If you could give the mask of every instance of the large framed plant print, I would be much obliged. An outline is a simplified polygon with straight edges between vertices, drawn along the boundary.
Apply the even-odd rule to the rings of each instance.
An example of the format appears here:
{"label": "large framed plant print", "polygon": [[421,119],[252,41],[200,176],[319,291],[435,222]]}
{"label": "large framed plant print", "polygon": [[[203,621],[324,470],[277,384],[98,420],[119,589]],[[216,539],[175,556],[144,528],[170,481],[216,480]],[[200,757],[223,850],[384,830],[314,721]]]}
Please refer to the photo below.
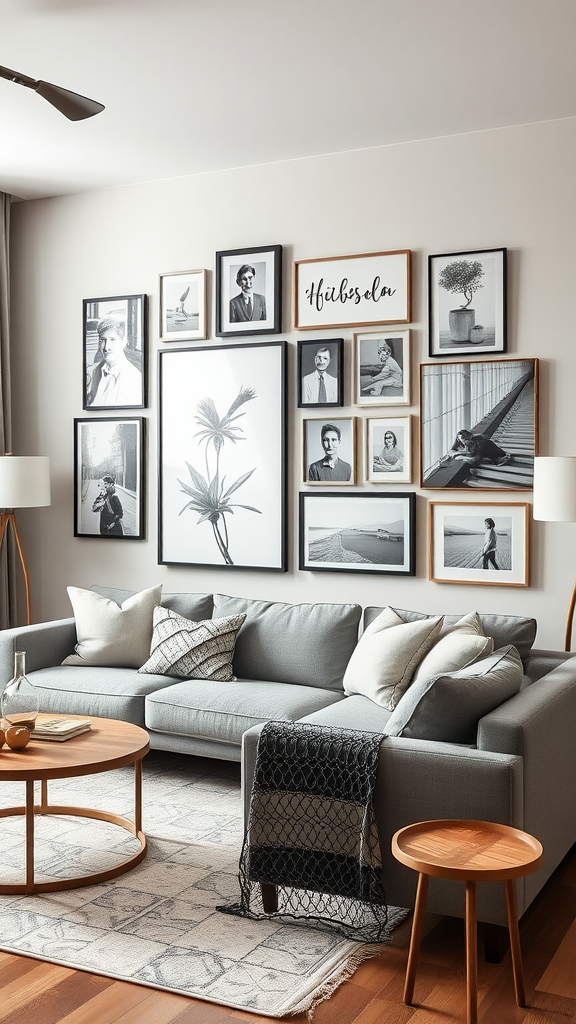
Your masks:
{"label": "large framed plant print", "polygon": [[276,571],[286,571],[285,510],[285,382],[286,342],[278,341],[165,350],[159,354],[160,407],[159,524],[159,563]]}
{"label": "large framed plant print", "polygon": [[435,582],[526,587],[529,581],[529,503],[489,503],[439,502],[431,501],[429,505],[429,578]]}
{"label": "large framed plant print", "polygon": [[147,296],[142,294],[83,299],[83,408],[108,410],[126,408],[142,408],[146,406],[147,373]]}
{"label": "large framed plant print", "polygon": [[430,255],[428,262],[429,294],[429,356],[434,357],[450,357],[457,354],[493,354],[506,352],[506,265],[507,249],[502,248],[479,251]]}
{"label": "large framed plant print", "polygon": [[426,363],[421,365],[420,391],[421,409],[421,487],[432,489],[515,490],[533,490],[533,460],[538,450],[538,359],[530,358],[458,362]]}
{"label": "large framed plant print", "polygon": [[74,419],[74,453],[75,475],[74,536],[113,539],[143,539],[145,502],[144,487],[144,441],[145,421],[143,417],[115,418]]}
{"label": "large framed plant print", "polygon": [[299,569],[311,571],[366,573],[372,574],[415,576],[415,516],[416,498],[414,492],[398,492],[382,494],[357,492],[353,494],[301,492],[299,526],[300,554]]}

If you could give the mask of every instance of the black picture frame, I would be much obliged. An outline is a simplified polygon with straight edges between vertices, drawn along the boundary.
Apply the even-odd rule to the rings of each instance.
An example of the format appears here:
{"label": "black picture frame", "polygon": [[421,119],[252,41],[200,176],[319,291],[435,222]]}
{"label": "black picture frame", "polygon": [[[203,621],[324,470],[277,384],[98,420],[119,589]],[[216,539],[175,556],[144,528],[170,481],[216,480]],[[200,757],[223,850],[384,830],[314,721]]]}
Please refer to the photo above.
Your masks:
{"label": "black picture frame", "polygon": [[[428,255],[428,318],[429,356],[435,358],[451,358],[458,355],[474,355],[487,356],[507,352],[507,248],[496,248],[482,250]],[[463,298],[467,300],[463,305],[458,301]],[[453,304],[459,308],[450,309]]]}
{"label": "black picture frame", "polygon": [[[108,410],[146,407],[148,390],[147,294],[124,295],[83,299],[83,410]],[[106,374],[107,362],[104,350],[107,338],[112,339],[118,357],[110,375]]]}
{"label": "black picture frame", "polygon": [[165,350],[159,353],[159,564],[188,565],[214,568],[285,572],[287,568],[286,513],[286,342],[281,340]]}
{"label": "black picture frame", "polygon": [[304,571],[416,576],[416,496],[414,492],[389,492],[385,493],[299,492],[299,569]]}
{"label": "black picture frame", "polygon": [[[216,337],[240,337],[250,335],[267,335],[280,333],[282,321],[282,246],[278,244],[217,251],[215,255],[215,309]],[[248,318],[240,284],[240,275],[244,268],[253,271],[250,311],[252,319]]]}
{"label": "black picture frame", "polygon": [[[74,419],[74,536],[105,540],[145,540],[145,434],[146,420],[142,417],[95,417]],[[105,486],[105,477],[112,477],[113,487]]]}
{"label": "black picture frame", "polygon": [[[344,343],[342,338],[331,338],[327,339],[298,339],[297,345],[298,401],[298,408],[316,408],[342,407],[344,403]],[[326,401],[319,401],[317,370],[324,372]],[[317,363],[316,356],[320,359],[326,350],[330,357],[326,365]]]}

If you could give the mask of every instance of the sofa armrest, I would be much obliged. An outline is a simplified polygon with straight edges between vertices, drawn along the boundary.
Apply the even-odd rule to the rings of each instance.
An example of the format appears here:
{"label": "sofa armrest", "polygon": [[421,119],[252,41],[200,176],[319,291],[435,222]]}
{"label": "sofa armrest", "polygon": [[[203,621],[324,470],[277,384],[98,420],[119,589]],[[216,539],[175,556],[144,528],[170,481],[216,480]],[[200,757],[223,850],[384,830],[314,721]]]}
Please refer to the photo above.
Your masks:
{"label": "sofa armrest", "polygon": [[536,649],[532,649],[524,664],[524,672],[533,682],[538,680],[566,661],[573,658],[573,654],[562,651]]}
{"label": "sofa armrest", "polygon": [[57,620],[21,627],[17,627],[0,631],[0,690],[14,675],[14,651],[26,651],[26,673],[58,665],[73,651],[77,640],[74,617],[67,619]]}

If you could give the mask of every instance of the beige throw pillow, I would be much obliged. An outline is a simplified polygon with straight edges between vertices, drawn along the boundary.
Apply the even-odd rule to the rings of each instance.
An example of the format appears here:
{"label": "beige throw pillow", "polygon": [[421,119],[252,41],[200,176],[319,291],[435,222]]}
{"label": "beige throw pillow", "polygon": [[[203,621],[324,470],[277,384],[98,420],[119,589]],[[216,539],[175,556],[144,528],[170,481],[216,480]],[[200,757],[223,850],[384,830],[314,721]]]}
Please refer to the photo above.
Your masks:
{"label": "beige throw pillow", "polygon": [[233,616],[216,618],[196,622],[182,616],[168,608],[159,607],[154,610],[153,635],[148,659],[138,671],[142,673],[159,674],[185,679],[196,678],[227,682],[235,679],[233,672],[233,659],[237,636],[246,618],[244,613]]}
{"label": "beige throw pillow", "polygon": [[445,628],[429,652],[419,664],[411,682],[424,678],[435,676],[441,673],[456,672],[477,660],[492,653],[494,648],[494,640],[484,634],[479,614],[474,612],[460,618],[457,623]]}
{"label": "beige throw pillow", "polygon": [[67,587],[76,622],[77,642],[74,654],[67,657],[62,664],[81,666],[131,667],[138,668],[149,657],[152,634],[154,609],[160,602],[162,586],[158,585],[131,596],[121,605],[92,591],[73,587]]}
{"label": "beige throw pillow", "polygon": [[343,681],[345,694],[362,694],[388,710],[393,710],[410,683],[417,666],[431,648],[442,628],[443,616],[436,616],[407,623],[388,606],[365,629],[349,661]]}

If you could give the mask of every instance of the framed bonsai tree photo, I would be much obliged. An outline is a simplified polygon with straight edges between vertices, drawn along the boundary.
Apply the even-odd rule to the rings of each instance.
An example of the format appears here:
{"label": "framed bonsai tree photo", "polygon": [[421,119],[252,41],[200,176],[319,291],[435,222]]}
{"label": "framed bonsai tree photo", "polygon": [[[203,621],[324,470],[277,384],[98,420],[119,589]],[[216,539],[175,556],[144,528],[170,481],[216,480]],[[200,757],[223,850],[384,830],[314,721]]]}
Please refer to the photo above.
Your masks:
{"label": "framed bonsai tree photo", "polygon": [[449,357],[456,354],[488,354],[506,352],[506,248],[433,255],[428,258],[429,300],[429,356],[434,357]]}

